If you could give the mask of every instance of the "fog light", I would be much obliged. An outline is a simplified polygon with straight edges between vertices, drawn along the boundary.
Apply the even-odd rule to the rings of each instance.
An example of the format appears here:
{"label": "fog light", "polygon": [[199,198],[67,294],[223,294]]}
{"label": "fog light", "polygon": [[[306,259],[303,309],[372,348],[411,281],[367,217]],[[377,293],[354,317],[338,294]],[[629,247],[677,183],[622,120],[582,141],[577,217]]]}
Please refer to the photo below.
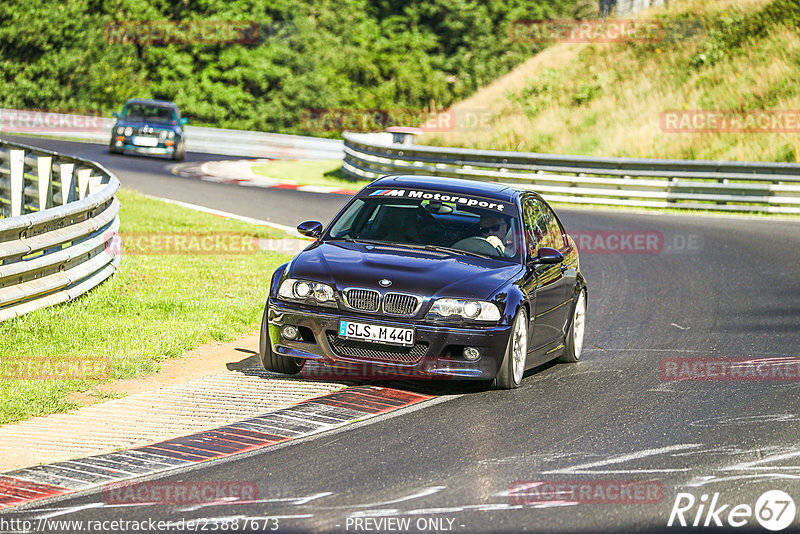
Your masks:
{"label": "fog light", "polygon": [[299,334],[298,329],[294,326],[290,325],[282,326],[281,333],[282,337],[286,339],[293,340],[297,339]]}
{"label": "fog light", "polygon": [[474,361],[480,358],[480,352],[478,348],[474,347],[466,347],[463,352],[464,358],[470,361]]}

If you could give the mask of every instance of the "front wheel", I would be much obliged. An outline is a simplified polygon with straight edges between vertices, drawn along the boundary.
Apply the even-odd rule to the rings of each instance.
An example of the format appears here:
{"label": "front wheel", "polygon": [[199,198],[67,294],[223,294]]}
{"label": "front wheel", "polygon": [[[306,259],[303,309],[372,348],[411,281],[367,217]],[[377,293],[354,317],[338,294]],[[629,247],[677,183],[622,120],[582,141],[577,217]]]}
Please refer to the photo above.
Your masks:
{"label": "front wheel", "polygon": [[513,389],[519,387],[525,370],[527,351],[527,315],[525,309],[521,308],[515,318],[503,361],[497,375],[492,384],[495,389]]}
{"label": "front wheel", "polygon": [[293,375],[299,373],[306,360],[282,356],[273,352],[271,342],[269,336],[268,309],[265,307],[260,333],[259,348],[259,354],[263,367],[268,371]]}
{"label": "front wheel", "polygon": [[560,356],[558,361],[564,363],[573,363],[579,361],[582,351],[585,328],[586,300],[586,290],[581,290],[575,305],[572,320],[566,338],[564,355]]}
{"label": "front wheel", "polygon": [[176,147],[171,158],[175,161],[184,161],[185,157],[185,146],[183,142],[180,142]]}

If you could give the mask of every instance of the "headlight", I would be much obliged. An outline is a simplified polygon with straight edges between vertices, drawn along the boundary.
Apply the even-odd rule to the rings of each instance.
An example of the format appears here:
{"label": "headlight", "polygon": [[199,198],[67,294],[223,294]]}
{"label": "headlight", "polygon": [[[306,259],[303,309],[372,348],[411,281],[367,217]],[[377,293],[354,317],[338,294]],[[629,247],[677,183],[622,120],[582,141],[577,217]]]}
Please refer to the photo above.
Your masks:
{"label": "headlight", "polygon": [[175,137],[175,132],[173,131],[169,131],[168,136],[170,139]]}
{"label": "headlight", "polygon": [[308,281],[293,279],[290,278],[283,281],[278,291],[278,296],[283,299],[298,301],[303,301],[316,304],[335,307],[336,305],[333,289],[329,285],[317,282]]}
{"label": "headlight", "polygon": [[458,316],[467,319],[479,321],[498,321],[500,318],[500,312],[496,305],[490,302],[461,299],[438,299],[432,306],[428,316],[434,319],[442,317]]}
{"label": "headlight", "polygon": [[124,129],[123,127],[119,127],[116,129],[116,133],[119,135],[123,135],[124,131]]}
{"label": "headlight", "polygon": [[133,131],[132,127],[126,127],[124,131],[124,135],[129,136],[131,136],[133,132]]}
{"label": "headlight", "polygon": [[159,134],[159,138],[163,140],[164,138],[165,140],[167,136],[167,132],[165,130],[161,130]]}

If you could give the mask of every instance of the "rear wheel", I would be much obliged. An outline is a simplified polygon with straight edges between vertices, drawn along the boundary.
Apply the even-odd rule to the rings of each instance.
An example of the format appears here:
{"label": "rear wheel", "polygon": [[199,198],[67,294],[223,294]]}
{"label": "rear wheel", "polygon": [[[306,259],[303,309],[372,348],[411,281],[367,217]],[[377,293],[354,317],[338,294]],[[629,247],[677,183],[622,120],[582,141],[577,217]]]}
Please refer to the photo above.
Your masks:
{"label": "rear wheel", "polygon": [[263,315],[260,334],[259,351],[260,359],[264,368],[269,371],[286,374],[296,374],[300,372],[306,360],[282,356],[273,352],[269,334],[268,311],[266,307]]}
{"label": "rear wheel", "polygon": [[527,315],[525,309],[521,308],[515,318],[504,358],[497,375],[491,385],[496,389],[511,389],[519,387],[525,370],[527,351]]}
{"label": "rear wheel", "polygon": [[565,347],[565,351],[563,355],[559,357],[559,362],[568,363],[573,363],[579,361],[582,352],[585,327],[586,299],[586,294],[585,290],[581,290],[575,305],[570,327],[566,337]]}

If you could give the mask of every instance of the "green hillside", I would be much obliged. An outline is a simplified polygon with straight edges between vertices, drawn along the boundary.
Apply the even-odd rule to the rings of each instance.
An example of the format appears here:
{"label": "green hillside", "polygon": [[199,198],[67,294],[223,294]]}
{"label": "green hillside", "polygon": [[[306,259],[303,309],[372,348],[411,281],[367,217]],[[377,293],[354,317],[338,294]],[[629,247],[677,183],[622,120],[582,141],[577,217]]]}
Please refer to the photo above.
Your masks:
{"label": "green hillside", "polygon": [[[426,134],[420,142],[465,147],[582,155],[796,162],[800,156],[800,39],[800,8],[795,0],[757,0],[712,2],[672,0],[667,9],[638,14],[642,18],[658,18],[665,27],[664,38],[656,42],[633,42],[602,44],[558,44],[548,48],[466,100],[454,105],[454,109],[489,109],[493,118],[487,129]],[[662,127],[662,115],[669,110],[716,110],[736,116],[744,125],[763,110],[784,115],[778,128],[750,128],[753,132],[716,130],[704,133],[674,132]],[[788,132],[771,131],[789,125]]]}

